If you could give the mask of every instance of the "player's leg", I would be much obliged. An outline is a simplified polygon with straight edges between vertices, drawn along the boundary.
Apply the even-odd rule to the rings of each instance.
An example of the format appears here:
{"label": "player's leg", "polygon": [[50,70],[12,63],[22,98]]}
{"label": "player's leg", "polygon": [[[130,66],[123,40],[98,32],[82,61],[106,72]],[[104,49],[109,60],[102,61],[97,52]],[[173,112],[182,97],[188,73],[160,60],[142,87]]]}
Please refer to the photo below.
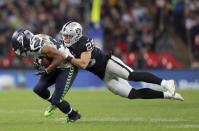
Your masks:
{"label": "player's leg", "polygon": [[61,71],[60,69],[59,74],[60,75],[57,75],[56,81],[55,90],[50,101],[51,101],[52,104],[57,106],[63,113],[68,114],[68,118],[70,118],[66,121],[75,121],[81,117],[80,113],[78,111],[74,111],[70,105],[65,99],[64,101],[64,97],[70,88],[72,84],[75,79],[78,72],[78,69],[76,67],[72,66],[70,69],[66,69]]}
{"label": "player's leg", "polygon": [[48,87],[55,83],[55,73],[53,73],[46,75],[42,75],[37,83],[34,88],[33,91],[42,98],[48,100],[50,99],[51,95],[49,90]]}
{"label": "player's leg", "polygon": [[135,72],[129,67],[122,62],[119,58],[112,56],[110,60],[109,60],[106,68],[106,72],[112,73],[126,80],[133,81],[143,81],[149,83],[157,84],[162,86],[166,88],[171,95],[174,95],[175,93],[175,85],[174,80],[164,80],[150,73],[146,72]]}
{"label": "player's leg", "polygon": [[147,99],[153,99],[157,98],[172,99],[177,100],[184,101],[184,99],[179,93],[175,93],[174,95],[169,94],[171,93],[158,91],[148,88],[146,88],[136,89],[132,88],[132,89],[129,94],[128,97],[130,99],[140,99],[138,98]]}
{"label": "player's leg", "polygon": [[117,78],[111,79],[110,80],[105,82],[105,83],[107,86],[107,88],[115,94],[131,99],[135,99],[139,98],[146,99],[163,98],[164,98],[164,96],[163,92],[157,91],[147,88],[139,89],[135,89],[130,85],[129,84],[127,81],[121,78],[115,77]]}
{"label": "player's leg", "polygon": [[[37,83],[34,88],[33,91],[38,95],[44,99],[49,101],[51,99],[52,95],[51,96],[49,89],[47,88],[55,83],[56,75],[56,73],[54,72],[52,73],[51,73],[47,75],[42,75]],[[44,114],[44,116],[49,116],[54,113],[54,112],[56,108],[56,106],[55,105],[51,105]]]}
{"label": "player's leg", "polygon": [[107,85],[108,89],[112,91],[113,93],[121,96],[124,97],[131,99],[154,99],[158,98],[163,99],[161,98],[167,99],[171,99],[182,100],[180,101],[184,100],[182,96],[181,95],[177,93],[173,96],[170,94],[171,93],[158,91],[148,88],[134,89],[127,81],[121,78],[110,79],[108,82],[108,80],[104,83]]}

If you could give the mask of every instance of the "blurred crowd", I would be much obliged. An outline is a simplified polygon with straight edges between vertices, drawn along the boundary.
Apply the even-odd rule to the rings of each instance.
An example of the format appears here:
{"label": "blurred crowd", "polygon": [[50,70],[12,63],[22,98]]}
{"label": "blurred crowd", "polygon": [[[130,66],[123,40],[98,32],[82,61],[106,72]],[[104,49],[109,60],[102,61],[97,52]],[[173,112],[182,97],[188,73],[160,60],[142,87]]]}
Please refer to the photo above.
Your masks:
{"label": "blurred crowd", "polygon": [[[172,68],[171,63],[167,62],[169,60],[161,59],[164,56],[173,60],[176,61],[175,57],[176,53],[175,46],[175,42],[169,31],[176,32],[182,39],[193,51],[195,55],[199,54],[199,19],[198,15],[199,3],[197,0],[102,0],[101,13],[101,21],[104,32],[104,46],[105,50],[112,50],[114,54],[122,59],[130,66],[138,68],[144,68],[148,67],[157,68],[162,68],[158,62],[163,64],[166,63],[166,68]],[[62,27],[67,21],[71,20],[80,22],[86,29],[89,25],[91,8],[93,0],[0,0],[0,67],[32,67],[31,58],[22,58],[15,56],[12,50],[10,40],[13,33],[16,29],[22,27],[31,30],[34,34],[43,33],[51,36],[56,37]],[[180,63],[177,62],[175,68],[181,68]]]}
{"label": "blurred crowd", "polygon": [[[124,1],[108,0],[109,4],[105,4],[102,9],[102,11],[105,29],[105,34],[110,34],[105,36],[105,45],[109,49],[114,47],[114,53],[119,57],[124,59],[127,63],[132,64],[133,67],[140,68],[152,67],[156,68],[161,67],[159,68],[182,68],[176,60],[174,60],[177,52],[176,49],[177,48],[176,43],[177,42],[173,39],[177,36],[173,34],[175,34],[183,40],[181,44],[185,43],[187,47],[187,52],[193,52],[195,58],[199,58],[195,55],[199,53],[198,47],[199,36],[198,38],[199,31],[197,27],[199,26],[198,20],[199,16],[198,12],[199,8],[198,5],[199,1],[195,0],[142,0],[136,1],[126,0]],[[173,63],[173,67],[171,67],[168,61],[164,67],[164,60],[161,53],[165,53],[165,52],[169,53],[169,59],[173,56],[171,63]],[[127,52],[128,53],[127,58],[123,58],[126,56],[123,52]],[[191,26],[192,30],[188,29],[187,25]],[[155,52],[158,53],[156,56],[152,53],[149,52]],[[146,64],[151,62],[152,64]],[[152,59],[148,59],[151,57]]]}
{"label": "blurred crowd", "polygon": [[[172,22],[173,28],[175,33],[179,35],[186,45],[191,52],[193,53],[194,59],[193,61],[198,61],[199,59],[199,1],[197,0],[178,0],[178,3],[177,1],[173,1],[173,2],[175,5],[173,11],[173,17]],[[199,64],[198,62],[193,62],[193,66],[197,66],[198,69]]]}
{"label": "blurred crowd", "polygon": [[81,4],[85,1],[84,0],[80,1],[81,0],[0,0],[0,42],[1,46],[0,51],[1,52],[0,57],[0,66],[7,67],[22,67],[20,66],[32,67],[31,59],[27,58],[22,58],[18,57],[12,52],[10,40],[12,35],[15,30],[22,27],[31,31],[35,34],[41,34],[41,33],[50,35],[50,36],[54,37],[58,34],[62,27],[67,21],[72,20],[82,22],[84,22],[84,9],[85,4]]}

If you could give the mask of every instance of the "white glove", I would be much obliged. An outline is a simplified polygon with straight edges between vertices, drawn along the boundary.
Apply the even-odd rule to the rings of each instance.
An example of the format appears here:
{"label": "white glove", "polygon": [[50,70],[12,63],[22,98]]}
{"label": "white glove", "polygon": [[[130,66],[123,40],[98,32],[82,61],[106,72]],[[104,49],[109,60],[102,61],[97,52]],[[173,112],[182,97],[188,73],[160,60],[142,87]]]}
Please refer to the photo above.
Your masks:
{"label": "white glove", "polygon": [[74,59],[74,57],[70,52],[68,48],[63,46],[62,44],[60,48],[59,49],[59,51],[64,55],[65,55],[66,58],[69,56],[73,57]]}

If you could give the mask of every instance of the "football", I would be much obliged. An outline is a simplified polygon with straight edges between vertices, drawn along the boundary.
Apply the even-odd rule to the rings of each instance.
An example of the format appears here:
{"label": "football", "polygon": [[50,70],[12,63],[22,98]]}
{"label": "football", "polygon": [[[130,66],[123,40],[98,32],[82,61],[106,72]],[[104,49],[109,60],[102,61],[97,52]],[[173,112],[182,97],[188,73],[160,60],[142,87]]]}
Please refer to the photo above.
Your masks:
{"label": "football", "polygon": [[41,63],[41,65],[45,67],[46,68],[51,64],[52,60],[52,58],[43,57]]}

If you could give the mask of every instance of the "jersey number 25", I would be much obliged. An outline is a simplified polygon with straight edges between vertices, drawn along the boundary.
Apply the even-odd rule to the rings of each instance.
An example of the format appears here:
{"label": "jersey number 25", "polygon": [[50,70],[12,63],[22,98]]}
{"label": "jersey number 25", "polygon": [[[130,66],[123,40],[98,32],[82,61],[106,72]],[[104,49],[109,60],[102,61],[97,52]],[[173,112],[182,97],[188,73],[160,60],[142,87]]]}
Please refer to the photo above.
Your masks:
{"label": "jersey number 25", "polygon": [[94,46],[93,39],[87,43],[86,44],[87,51],[95,49],[94,48]]}

